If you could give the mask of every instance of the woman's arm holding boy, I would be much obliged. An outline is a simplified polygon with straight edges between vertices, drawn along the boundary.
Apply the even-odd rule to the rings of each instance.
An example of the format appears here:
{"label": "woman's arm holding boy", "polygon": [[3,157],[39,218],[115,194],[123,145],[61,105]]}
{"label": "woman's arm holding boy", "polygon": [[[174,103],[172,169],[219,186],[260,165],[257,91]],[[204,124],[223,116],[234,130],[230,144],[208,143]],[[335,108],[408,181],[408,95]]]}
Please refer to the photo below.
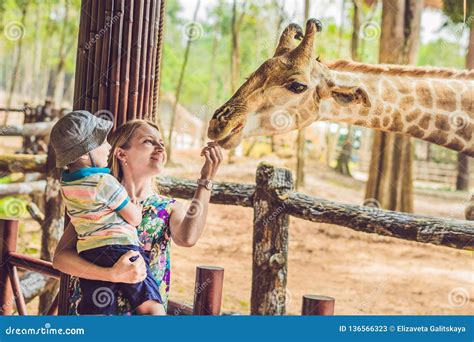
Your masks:
{"label": "woman's arm holding boy", "polygon": [[[114,282],[135,283],[143,281],[146,277],[146,267],[143,259],[137,251],[130,251],[125,254],[115,263],[113,267],[104,267],[98,266],[80,257],[76,250],[77,238],[77,234],[71,222],[66,228],[57,246],[53,260],[53,267],[64,273],[83,278],[93,280],[97,280]],[[140,257],[133,262],[128,259],[134,256]]]}

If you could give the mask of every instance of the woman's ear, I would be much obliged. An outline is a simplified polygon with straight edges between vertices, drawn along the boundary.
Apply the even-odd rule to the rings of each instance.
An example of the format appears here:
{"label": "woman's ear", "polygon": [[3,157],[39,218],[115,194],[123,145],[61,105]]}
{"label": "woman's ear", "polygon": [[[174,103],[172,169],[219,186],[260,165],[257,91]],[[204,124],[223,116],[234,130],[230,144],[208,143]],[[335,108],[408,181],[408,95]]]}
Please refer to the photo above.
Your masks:
{"label": "woman's ear", "polygon": [[121,161],[127,160],[126,159],[127,156],[125,150],[119,147],[117,147],[115,153],[116,158]]}

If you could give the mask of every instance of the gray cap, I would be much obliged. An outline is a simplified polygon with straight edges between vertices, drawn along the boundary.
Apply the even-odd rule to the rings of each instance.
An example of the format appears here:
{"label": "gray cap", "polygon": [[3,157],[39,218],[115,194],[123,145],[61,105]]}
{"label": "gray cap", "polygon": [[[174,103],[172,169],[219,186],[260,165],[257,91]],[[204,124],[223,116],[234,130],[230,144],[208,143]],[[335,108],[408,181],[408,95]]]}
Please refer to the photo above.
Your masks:
{"label": "gray cap", "polygon": [[50,136],[50,142],[56,153],[56,167],[61,168],[77,160],[83,155],[88,153],[103,144],[107,136],[113,125],[112,121],[102,119],[93,115],[89,112],[84,110],[78,110],[67,114],[59,120],[53,127]]}

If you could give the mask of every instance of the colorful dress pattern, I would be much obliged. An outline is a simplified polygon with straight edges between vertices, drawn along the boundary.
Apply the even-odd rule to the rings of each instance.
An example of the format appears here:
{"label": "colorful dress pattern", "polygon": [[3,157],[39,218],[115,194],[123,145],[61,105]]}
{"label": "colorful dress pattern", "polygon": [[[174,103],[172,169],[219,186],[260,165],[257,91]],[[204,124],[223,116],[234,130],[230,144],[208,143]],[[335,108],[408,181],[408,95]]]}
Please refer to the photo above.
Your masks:
{"label": "colorful dress pattern", "polygon": [[[176,199],[156,194],[142,201],[143,209],[143,218],[141,223],[137,228],[139,239],[144,245],[143,248],[149,254],[151,271],[159,286],[161,296],[164,302],[165,311],[167,310],[168,302],[168,296],[170,281],[170,239],[171,235],[169,223],[172,205]],[[77,311],[77,307],[81,299],[81,294],[78,277],[70,277],[69,288],[69,315],[78,315]],[[117,315],[131,315],[131,309],[128,302],[119,291],[117,298]]]}

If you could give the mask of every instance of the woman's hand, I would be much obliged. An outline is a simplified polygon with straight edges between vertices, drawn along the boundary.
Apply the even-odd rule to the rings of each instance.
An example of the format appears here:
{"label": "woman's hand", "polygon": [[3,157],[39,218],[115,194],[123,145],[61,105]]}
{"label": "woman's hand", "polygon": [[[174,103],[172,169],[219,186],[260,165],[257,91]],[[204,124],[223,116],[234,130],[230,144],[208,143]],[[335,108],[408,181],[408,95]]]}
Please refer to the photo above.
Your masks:
{"label": "woman's hand", "polygon": [[211,180],[215,175],[223,158],[222,152],[220,146],[215,142],[208,142],[206,147],[203,148],[200,155],[205,157],[205,163],[201,171],[201,179],[207,179]]}
{"label": "woman's hand", "polygon": [[[111,267],[112,282],[117,282],[128,283],[132,284],[144,281],[147,275],[145,262],[143,258],[138,251],[130,251],[121,256],[121,258]],[[134,262],[129,260],[133,257],[138,257]]]}

